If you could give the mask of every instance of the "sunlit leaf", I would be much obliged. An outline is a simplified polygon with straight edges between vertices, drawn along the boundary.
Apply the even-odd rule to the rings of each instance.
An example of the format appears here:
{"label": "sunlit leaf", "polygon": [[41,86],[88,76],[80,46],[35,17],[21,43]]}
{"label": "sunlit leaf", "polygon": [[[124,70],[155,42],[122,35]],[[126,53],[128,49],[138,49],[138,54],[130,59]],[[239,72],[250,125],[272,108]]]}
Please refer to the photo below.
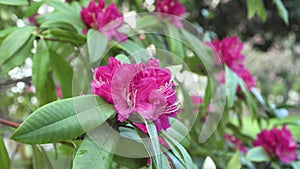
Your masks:
{"label": "sunlit leaf", "polygon": [[7,150],[6,149],[6,145],[5,147],[4,141],[1,135],[0,136],[0,157],[1,157],[0,159],[1,169],[9,169],[10,167],[10,161]]}
{"label": "sunlit leaf", "polygon": [[289,19],[288,21],[289,14],[286,8],[282,2],[281,0],[273,0],[273,2],[274,2],[276,6],[280,16],[287,25],[289,24]]}
{"label": "sunlit leaf", "polygon": [[[86,136],[84,140],[77,151],[73,162],[73,169],[110,169],[112,161],[114,154],[104,149],[87,136]],[[106,137],[105,139],[110,142],[114,142],[113,147],[116,143],[117,145],[118,140],[114,140],[113,141],[111,137]]]}
{"label": "sunlit leaf", "polygon": [[0,64],[2,64],[8,59],[16,52],[25,44],[32,34],[32,32],[34,29],[34,27],[29,26],[21,29],[18,29],[13,32],[5,38],[0,47]]}
{"label": "sunlit leaf", "polygon": [[17,6],[28,5],[28,1],[26,0],[0,0],[0,4],[9,5],[13,5]]}
{"label": "sunlit leaf", "polygon": [[53,167],[47,155],[43,149],[43,148],[37,145],[32,145],[33,153],[33,169],[53,169]]}
{"label": "sunlit leaf", "polygon": [[112,105],[108,104],[102,99],[98,96],[92,95],[87,95],[85,96],[81,96],[65,99],[60,100],[50,103],[39,108],[28,117],[15,132],[11,138],[19,142],[33,144],[51,143],[65,140],[72,139],[100,125],[113,115],[115,111]]}
{"label": "sunlit leaf", "polygon": [[241,166],[240,156],[240,152],[238,152],[240,151],[236,152],[234,156],[231,158],[226,167],[226,169],[239,169],[243,166]]}
{"label": "sunlit leaf", "polygon": [[106,35],[92,29],[91,28],[88,32],[87,37],[87,43],[89,54],[90,63],[93,63],[103,58],[105,53],[108,42],[108,39]]}
{"label": "sunlit leaf", "polygon": [[249,149],[246,155],[246,158],[251,161],[256,162],[270,161],[270,157],[269,156],[262,147],[258,146],[260,147],[256,147]]}

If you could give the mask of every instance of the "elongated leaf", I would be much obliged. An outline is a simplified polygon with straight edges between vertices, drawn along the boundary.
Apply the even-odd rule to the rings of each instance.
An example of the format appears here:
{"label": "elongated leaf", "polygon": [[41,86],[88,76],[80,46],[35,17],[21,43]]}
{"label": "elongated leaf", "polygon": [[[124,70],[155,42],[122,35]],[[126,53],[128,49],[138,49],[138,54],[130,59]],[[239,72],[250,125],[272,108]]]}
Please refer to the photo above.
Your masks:
{"label": "elongated leaf", "polygon": [[170,36],[167,38],[170,51],[176,55],[178,57],[182,59],[186,58],[185,57],[185,51],[182,44],[180,40],[181,38],[179,32],[179,30],[171,24],[167,24],[167,32],[166,34]]}
{"label": "elongated leaf", "polygon": [[256,162],[270,161],[270,159],[269,155],[265,152],[263,148],[259,146],[260,147],[256,147],[249,149],[246,155],[246,158],[251,161]]}
{"label": "elongated leaf", "polygon": [[63,96],[64,98],[71,97],[72,95],[72,84],[73,70],[70,64],[66,62],[66,61],[62,56],[58,56],[55,52],[51,51],[50,53],[51,57],[51,61],[54,73],[55,76],[59,83],[61,87]]}
{"label": "elongated leaf", "polygon": [[43,148],[36,145],[32,145],[33,153],[33,168],[36,169],[53,169],[53,167],[47,155],[43,149]]}
{"label": "elongated leaf", "polygon": [[44,23],[44,22],[52,20],[52,21],[65,22],[69,23],[69,24],[73,25],[78,28],[78,32],[82,31],[80,29],[80,28],[82,29],[86,28],[85,24],[83,22],[80,17],[79,12],[77,15],[76,13],[70,14],[56,12],[52,12],[47,14],[41,15],[36,17],[37,22],[40,24]]}
{"label": "elongated leaf", "polygon": [[[83,142],[78,149],[73,162],[73,169],[110,169],[113,157],[113,153],[109,152],[108,152],[101,147],[88,137],[86,137]],[[114,138],[112,137],[108,138],[106,138],[108,142],[109,141],[114,143],[113,146],[117,144],[118,140],[111,140]]]}
{"label": "elongated leaf", "polygon": [[185,169],[184,164],[175,156],[171,153],[170,152],[166,152],[167,156],[168,156],[172,163],[172,167],[176,169]]}
{"label": "elongated leaf", "polygon": [[2,44],[0,47],[0,64],[2,64],[8,59],[16,52],[21,48],[30,37],[34,28],[34,27],[29,26],[22,29],[18,29],[6,37],[2,43]]}
{"label": "elongated leaf", "polygon": [[143,120],[146,125],[149,136],[149,137],[144,133],[143,132],[139,132],[139,134],[143,139],[144,144],[147,151],[151,157],[152,162],[156,168],[170,169],[170,165],[167,158],[166,157],[161,151],[157,133],[156,127],[154,123],[149,121],[146,121],[144,118]]}
{"label": "elongated leaf", "polygon": [[37,47],[37,51],[35,55],[33,56],[32,77],[33,83],[35,87],[37,95],[37,97],[40,103],[40,105],[43,105],[50,102],[55,100],[56,98],[55,91],[55,87],[51,77],[49,73],[50,69],[50,58],[48,48],[46,43],[44,40],[40,40],[38,43]]}
{"label": "elongated leaf", "polygon": [[263,0],[247,0],[247,5],[248,15],[248,19],[250,19],[254,17],[256,13],[258,15],[263,22],[267,19],[267,14],[265,10],[264,3],[263,5]]}
{"label": "elongated leaf", "polygon": [[0,159],[1,169],[9,169],[10,167],[10,161],[7,150],[6,149],[2,136],[0,134],[0,157],[1,157]]}
{"label": "elongated leaf", "polygon": [[205,67],[208,71],[211,70],[215,63],[214,62],[214,57],[211,50],[207,47],[206,47],[204,43],[202,42],[195,36],[189,32],[185,30],[181,30],[183,36],[184,36],[186,44],[200,59],[200,60]]}
{"label": "elongated leaf", "polygon": [[277,8],[278,12],[280,16],[287,25],[289,24],[288,16],[289,16],[288,12],[281,0],[273,0],[273,1],[275,4]]}
{"label": "elongated leaf", "polygon": [[72,98],[60,100],[53,102],[41,107],[31,114],[21,125],[15,132],[12,137],[14,140],[25,143],[34,144],[38,144],[56,142],[74,138],[100,125],[113,115],[115,111],[112,105],[108,104],[98,96],[92,95],[87,95],[85,96],[80,96]]}
{"label": "elongated leaf", "polygon": [[37,14],[37,12],[40,7],[44,2],[42,1],[40,2],[36,2],[32,3],[24,13],[24,16],[27,17],[34,16],[32,15]]}
{"label": "elongated leaf", "polygon": [[59,29],[51,29],[50,31],[51,35],[59,41],[68,42],[78,45],[84,44],[86,40],[84,36],[80,34],[70,31]]}
{"label": "elongated leaf", "polygon": [[64,21],[57,21],[49,20],[40,25],[40,28],[56,29],[59,29],[71,32],[75,32],[77,31],[75,27],[69,23]]}
{"label": "elongated leaf", "polygon": [[13,5],[17,6],[28,5],[28,1],[26,0],[0,0],[0,4],[9,5]]}
{"label": "elongated leaf", "polygon": [[17,66],[21,66],[19,65],[23,64],[27,57],[31,56],[32,55],[31,50],[33,47],[33,45],[34,37],[32,37],[24,44],[25,45],[21,48],[15,53],[7,60],[3,63],[2,67],[3,73],[7,73],[10,70]]}
{"label": "elongated leaf", "polygon": [[240,154],[239,150],[236,154],[235,152],[235,155],[231,158],[226,167],[226,169],[241,169],[242,165],[241,167]]}
{"label": "elongated leaf", "polygon": [[154,56],[151,56],[147,50],[133,42],[129,40],[126,40],[126,42],[116,43],[112,43],[111,46],[116,46],[116,47],[121,49],[125,51],[134,59],[136,63],[145,62]]}
{"label": "elongated leaf", "polygon": [[246,102],[250,111],[251,114],[252,112],[253,118],[253,119],[257,118],[258,114],[258,110],[257,105],[256,105],[254,100],[252,96],[248,90],[244,82],[240,77],[239,80],[239,86],[240,86],[242,91],[246,97]]}
{"label": "elongated leaf", "polygon": [[106,35],[92,29],[91,28],[88,32],[87,39],[87,43],[89,54],[90,63],[94,63],[94,62],[99,60],[104,57],[104,54],[106,50],[108,42],[108,39]]}
{"label": "elongated leaf", "polygon": [[130,64],[131,63],[127,56],[123,54],[120,54],[115,57],[115,58],[121,62],[121,63],[125,63]]}
{"label": "elongated leaf", "polygon": [[174,147],[171,150],[174,155],[185,165],[186,169],[193,168],[194,164],[192,160],[192,159],[189,154],[182,145],[173,138],[168,133],[163,131],[163,135],[166,141],[170,147]]}
{"label": "elongated leaf", "polygon": [[146,16],[143,16],[137,20],[136,27],[135,29],[138,30],[151,27],[152,26],[157,25],[159,23],[158,18],[157,20],[154,16],[148,15],[144,15]]}
{"label": "elongated leaf", "polygon": [[225,79],[226,93],[228,101],[228,106],[230,107],[234,106],[235,96],[237,89],[239,81],[239,77],[231,70],[226,65],[225,70],[226,77]]}

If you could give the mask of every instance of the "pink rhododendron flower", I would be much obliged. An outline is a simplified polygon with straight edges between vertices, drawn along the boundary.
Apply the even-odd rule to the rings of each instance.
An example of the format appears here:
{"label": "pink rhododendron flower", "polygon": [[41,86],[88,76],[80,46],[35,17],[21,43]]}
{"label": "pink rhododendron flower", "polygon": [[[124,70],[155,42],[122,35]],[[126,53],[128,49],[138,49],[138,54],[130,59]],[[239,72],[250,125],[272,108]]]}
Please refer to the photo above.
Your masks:
{"label": "pink rhododendron flower", "polygon": [[232,135],[228,134],[224,134],[224,137],[225,141],[229,142],[229,143],[234,145],[235,148],[239,150],[243,153],[245,154],[247,153],[247,149],[246,147],[242,145],[242,141],[241,140],[237,138]]}
{"label": "pink rhododendron flower", "polygon": [[115,109],[118,114],[118,119],[122,122],[128,119],[130,115],[137,112],[146,119],[154,121],[158,131],[169,128],[170,125],[168,117],[174,117],[178,114],[177,98],[174,90],[173,89],[174,85],[171,81],[171,73],[168,69],[159,67],[159,61],[156,59],[150,59],[146,64],[142,63],[138,64],[122,64],[117,60],[115,58],[111,57],[107,66],[100,66],[94,70],[94,79],[91,83],[92,93],[96,94],[104,98],[108,102],[114,104]]}
{"label": "pink rhododendron flower", "polygon": [[277,128],[273,128],[272,130],[264,130],[260,133],[257,135],[257,139],[255,140],[254,141],[254,146],[259,146],[263,147],[266,152],[273,158],[278,158],[284,163],[288,164],[293,161],[297,159],[298,155],[297,154],[297,144],[293,138],[291,133],[289,129],[287,129],[285,125],[284,125],[281,130]]}
{"label": "pink rhododendron flower", "polygon": [[175,0],[158,0],[156,6],[156,12],[160,13],[169,14],[167,15],[163,15],[161,16],[169,18],[172,24],[179,28],[183,28],[183,25],[181,21],[186,15],[186,11],[184,6],[179,2],[178,2]]}
{"label": "pink rhododendron flower", "polygon": [[60,86],[56,86],[56,94],[58,98],[62,98],[62,90]]}
{"label": "pink rhododendron flower", "polygon": [[33,15],[28,18],[29,23],[30,23],[35,26],[39,26],[39,25],[36,21],[36,17],[40,14],[37,13]]}
{"label": "pink rhododendron flower", "polygon": [[[232,70],[241,78],[243,79],[246,85],[249,90],[253,87],[255,87],[255,80],[252,76],[250,72],[244,67],[244,63],[245,57],[241,52],[243,48],[243,43],[238,41],[238,37],[236,36],[232,36],[234,37],[226,37],[220,41],[220,40],[216,39],[212,42],[207,42],[206,44],[213,49],[215,57],[216,64],[219,65],[223,63],[225,64]],[[225,72],[223,71],[219,73],[218,79],[220,83],[224,83],[225,81]]]}
{"label": "pink rhododendron flower", "polygon": [[[124,21],[123,19],[123,15],[120,14],[118,10],[116,5],[113,3],[109,5],[106,9],[104,8],[105,4],[104,0],[98,0],[98,4],[95,3],[95,0],[92,0],[89,4],[87,8],[83,7],[80,13],[82,19],[88,28],[92,28],[97,30],[103,33],[107,36],[109,40],[113,40],[111,39],[114,38],[119,41],[123,41],[127,39],[127,37],[123,34],[119,33],[118,30],[122,25]],[[84,34],[88,31],[84,30]]]}

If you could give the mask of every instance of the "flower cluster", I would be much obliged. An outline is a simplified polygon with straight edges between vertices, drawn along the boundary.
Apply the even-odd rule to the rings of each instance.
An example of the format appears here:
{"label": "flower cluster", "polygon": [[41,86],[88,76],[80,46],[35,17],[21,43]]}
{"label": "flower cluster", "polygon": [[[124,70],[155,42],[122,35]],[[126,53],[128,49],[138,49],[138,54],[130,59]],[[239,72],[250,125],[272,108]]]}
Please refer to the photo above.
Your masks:
{"label": "flower cluster", "polygon": [[289,129],[287,129],[285,125],[284,125],[281,130],[277,128],[273,128],[272,130],[264,130],[260,133],[257,135],[257,139],[255,140],[254,141],[254,146],[259,146],[263,147],[266,152],[273,158],[279,158],[282,162],[287,164],[297,159],[297,145],[293,138],[291,133]]}
{"label": "flower cluster", "polygon": [[229,142],[230,144],[234,146],[235,149],[239,150],[243,153],[245,154],[247,153],[247,149],[244,145],[243,147],[243,143],[242,140],[241,140],[237,138],[232,135],[228,134],[224,134],[224,137],[225,141]]}
{"label": "flower cluster", "polygon": [[[248,89],[250,89],[255,86],[255,81],[250,72],[245,68],[244,63],[245,57],[241,52],[243,48],[243,43],[239,42],[237,36],[232,36],[234,37],[226,37],[220,41],[220,40],[216,39],[212,42],[205,43],[213,49],[215,57],[216,64],[219,65],[223,63],[225,64],[236,73],[239,77],[243,79]],[[225,82],[225,74],[221,72],[221,82]]]}
{"label": "flower cluster", "polygon": [[183,28],[183,25],[181,21],[186,15],[186,11],[184,6],[179,2],[178,2],[175,0],[158,0],[156,6],[156,12],[164,14],[169,14],[167,15],[161,15],[164,17],[169,18],[172,24],[179,28]]}
{"label": "flower cluster", "polygon": [[[138,64],[122,64],[113,57],[109,57],[109,62],[107,66],[101,66],[95,69],[94,70],[94,79],[91,83],[92,93],[96,94],[105,99],[108,103],[112,103],[118,115],[118,119],[122,122],[128,119],[133,114],[137,112],[146,119],[154,121],[158,131],[169,128],[170,125],[168,117],[175,117],[178,112],[177,99],[174,89],[173,91],[174,84],[171,80],[171,72],[165,68],[160,68],[158,59],[150,59],[146,64],[142,63]],[[142,128],[141,124],[136,126]]]}
{"label": "flower cluster", "polygon": [[[105,4],[104,0],[98,0],[98,4],[95,3],[95,0],[92,0],[89,4],[87,8],[83,7],[80,13],[82,19],[88,28],[92,28],[97,30],[105,34],[108,38],[110,41],[113,37],[114,38],[119,41],[123,41],[127,39],[128,38],[124,35],[118,32],[118,29],[122,26],[124,21],[123,19],[123,15],[118,12],[117,6],[113,3],[109,5],[106,9],[104,8]],[[86,30],[84,30],[84,33],[86,33]]]}

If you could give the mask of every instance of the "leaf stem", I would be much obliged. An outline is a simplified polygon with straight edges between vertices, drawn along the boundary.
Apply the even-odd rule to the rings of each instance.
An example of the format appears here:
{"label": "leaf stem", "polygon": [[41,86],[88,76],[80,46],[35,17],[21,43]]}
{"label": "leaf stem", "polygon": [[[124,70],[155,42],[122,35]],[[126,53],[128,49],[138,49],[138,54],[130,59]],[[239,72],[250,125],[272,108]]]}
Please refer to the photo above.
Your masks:
{"label": "leaf stem", "polygon": [[2,123],[2,124],[16,128],[17,128],[21,125],[18,123],[14,122],[0,118],[0,123]]}

